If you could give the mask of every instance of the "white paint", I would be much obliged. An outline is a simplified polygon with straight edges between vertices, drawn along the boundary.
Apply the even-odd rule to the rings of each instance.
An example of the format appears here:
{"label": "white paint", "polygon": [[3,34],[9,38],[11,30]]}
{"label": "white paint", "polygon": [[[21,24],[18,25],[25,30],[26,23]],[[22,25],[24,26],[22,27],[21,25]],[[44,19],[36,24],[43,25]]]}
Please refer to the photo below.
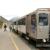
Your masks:
{"label": "white paint", "polygon": [[18,25],[18,31],[22,32],[22,33],[26,34],[26,26],[24,25]]}

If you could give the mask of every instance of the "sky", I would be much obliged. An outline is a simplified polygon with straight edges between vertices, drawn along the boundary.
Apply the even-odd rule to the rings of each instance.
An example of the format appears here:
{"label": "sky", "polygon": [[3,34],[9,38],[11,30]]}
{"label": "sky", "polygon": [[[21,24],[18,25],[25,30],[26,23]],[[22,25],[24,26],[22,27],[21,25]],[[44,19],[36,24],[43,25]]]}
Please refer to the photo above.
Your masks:
{"label": "sky", "polygon": [[18,17],[22,17],[22,16],[34,11],[38,8],[50,8],[50,0],[0,0],[0,16],[2,16],[8,20],[12,19],[10,18]]}

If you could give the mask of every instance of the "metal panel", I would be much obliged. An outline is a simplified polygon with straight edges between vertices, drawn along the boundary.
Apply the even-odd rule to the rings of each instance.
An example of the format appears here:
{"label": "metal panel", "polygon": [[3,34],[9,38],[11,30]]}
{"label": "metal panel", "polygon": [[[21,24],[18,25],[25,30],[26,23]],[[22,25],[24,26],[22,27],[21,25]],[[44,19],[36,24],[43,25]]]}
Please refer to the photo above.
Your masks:
{"label": "metal panel", "polygon": [[[45,26],[41,26],[39,25],[39,21],[37,21],[37,39],[44,39],[49,38],[49,25]],[[49,12],[47,11],[39,11],[38,10],[37,15],[39,18],[38,14],[41,13],[45,13],[49,14]],[[38,20],[39,20],[39,19],[38,18]]]}
{"label": "metal panel", "polygon": [[26,25],[18,25],[18,31],[22,33],[26,34]]}

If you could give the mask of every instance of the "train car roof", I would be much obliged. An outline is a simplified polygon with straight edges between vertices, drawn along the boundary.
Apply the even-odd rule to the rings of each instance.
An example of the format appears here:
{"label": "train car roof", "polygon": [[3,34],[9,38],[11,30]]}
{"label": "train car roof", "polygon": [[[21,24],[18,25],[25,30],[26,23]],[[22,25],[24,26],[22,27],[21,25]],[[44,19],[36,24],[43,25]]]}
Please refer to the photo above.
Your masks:
{"label": "train car roof", "polygon": [[39,8],[35,11],[50,11],[50,8]]}
{"label": "train car roof", "polygon": [[23,16],[18,19],[17,21],[26,17],[29,15],[36,14],[37,11],[50,11],[50,8],[38,8],[38,9],[34,11]]}

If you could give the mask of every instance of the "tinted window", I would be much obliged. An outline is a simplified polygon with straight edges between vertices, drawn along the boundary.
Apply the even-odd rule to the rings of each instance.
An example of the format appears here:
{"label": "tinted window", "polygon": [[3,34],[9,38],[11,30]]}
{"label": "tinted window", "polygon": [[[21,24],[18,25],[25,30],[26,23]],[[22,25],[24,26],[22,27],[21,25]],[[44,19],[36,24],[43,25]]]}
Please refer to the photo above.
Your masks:
{"label": "tinted window", "polygon": [[48,25],[48,14],[44,13],[40,13],[39,16],[39,24],[42,25]]}
{"label": "tinted window", "polygon": [[32,25],[36,25],[36,15],[34,13],[31,17],[31,23]]}
{"label": "tinted window", "polygon": [[25,25],[25,18],[24,18],[20,20],[18,22],[19,25]]}
{"label": "tinted window", "polygon": [[16,22],[14,22],[14,25],[16,25]]}

